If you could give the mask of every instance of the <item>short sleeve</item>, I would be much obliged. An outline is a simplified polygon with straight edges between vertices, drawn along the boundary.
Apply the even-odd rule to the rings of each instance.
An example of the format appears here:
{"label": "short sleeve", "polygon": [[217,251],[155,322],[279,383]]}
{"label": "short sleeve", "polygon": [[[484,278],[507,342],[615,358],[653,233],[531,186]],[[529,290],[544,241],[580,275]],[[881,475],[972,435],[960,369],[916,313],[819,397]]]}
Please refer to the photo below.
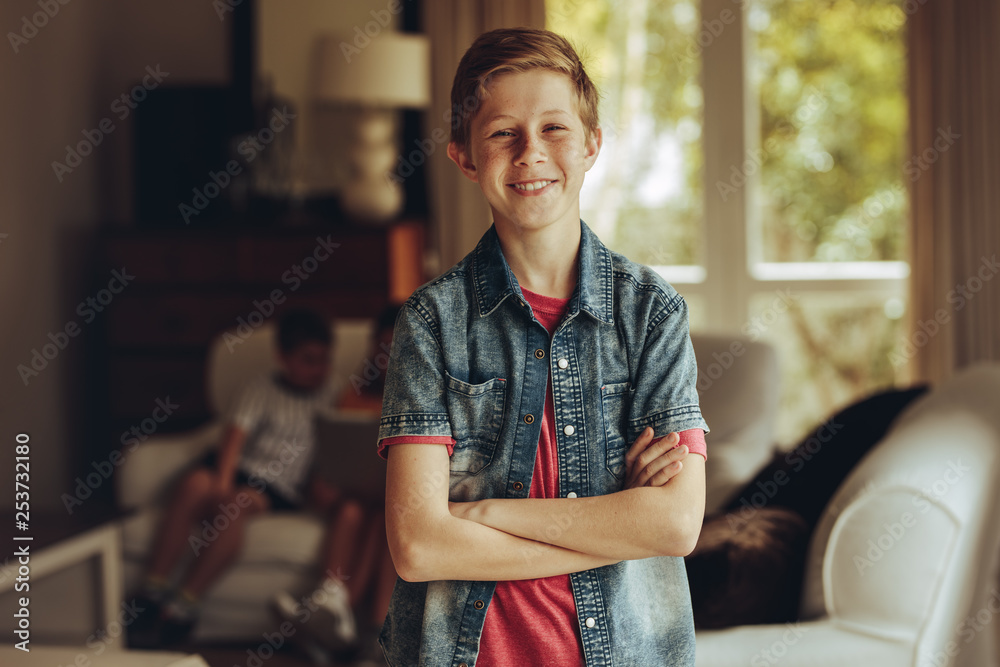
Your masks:
{"label": "short sleeve", "polygon": [[393,438],[393,442],[400,442],[399,437],[428,437],[452,439],[452,431],[445,399],[445,374],[443,356],[440,342],[430,326],[428,314],[412,301],[403,306],[397,318],[386,376],[386,381],[378,439]]}
{"label": "short sleeve", "polygon": [[247,432],[252,432],[260,423],[265,414],[267,399],[267,380],[263,378],[258,378],[247,386],[242,392],[231,413],[230,420],[234,425]]}
{"label": "short sleeve", "polygon": [[657,438],[671,433],[699,429],[708,434],[709,429],[701,414],[697,389],[697,363],[689,334],[687,306],[682,297],[675,293],[663,310],[652,318],[648,325],[646,340],[638,368],[629,423],[630,441],[634,441],[646,427],[652,427]]}
{"label": "short sleeve", "polygon": [[690,454],[698,454],[707,460],[707,448],[705,438],[705,432],[699,428],[695,428],[680,432],[678,446],[687,446]]}
{"label": "short sleeve", "polygon": [[387,448],[399,444],[428,444],[445,446],[447,450],[449,457],[453,454],[456,441],[452,437],[429,436],[399,436],[386,438],[379,440],[377,447],[377,454],[384,459],[388,458]]}

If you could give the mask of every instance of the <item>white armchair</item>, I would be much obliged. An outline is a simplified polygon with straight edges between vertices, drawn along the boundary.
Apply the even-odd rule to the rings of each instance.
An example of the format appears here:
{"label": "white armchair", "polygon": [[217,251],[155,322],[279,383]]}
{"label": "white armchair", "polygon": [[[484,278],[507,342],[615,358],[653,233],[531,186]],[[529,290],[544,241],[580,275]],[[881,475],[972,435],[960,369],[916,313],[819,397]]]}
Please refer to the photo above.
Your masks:
{"label": "white armchair", "polygon": [[1000,534],[996,511],[1000,500],[1000,364],[970,368],[918,399],[902,413],[884,439],[859,463],[831,500],[813,537],[807,561],[800,617],[808,620],[794,625],[760,625],[697,633],[697,667],[722,667],[780,665],[784,667],[945,667],[985,667],[997,665],[997,615],[1000,599],[996,589]]}

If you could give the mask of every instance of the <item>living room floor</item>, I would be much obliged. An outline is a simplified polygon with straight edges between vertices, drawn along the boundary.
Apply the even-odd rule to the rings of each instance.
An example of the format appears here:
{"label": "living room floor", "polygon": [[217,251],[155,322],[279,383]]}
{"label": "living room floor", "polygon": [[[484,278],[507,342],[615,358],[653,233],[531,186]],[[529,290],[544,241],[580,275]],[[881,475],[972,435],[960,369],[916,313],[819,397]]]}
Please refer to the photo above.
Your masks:
{"label": "living room floor", "polygon": [[[253,667],[253,665],[267,665],[267,667],[314,667],[315,663],[311,661],[301,652],[292,647],[287,646],[283,647],[269,657],[261,656],[256,660],[252,661],[248,653],[249,647],[237,644],[221,644],[217,645],[195,644],[188,644],[175,649],[188,653],[198,654],[212,667]],[[332,662],[329,667],[349,667],[350,662]]]}

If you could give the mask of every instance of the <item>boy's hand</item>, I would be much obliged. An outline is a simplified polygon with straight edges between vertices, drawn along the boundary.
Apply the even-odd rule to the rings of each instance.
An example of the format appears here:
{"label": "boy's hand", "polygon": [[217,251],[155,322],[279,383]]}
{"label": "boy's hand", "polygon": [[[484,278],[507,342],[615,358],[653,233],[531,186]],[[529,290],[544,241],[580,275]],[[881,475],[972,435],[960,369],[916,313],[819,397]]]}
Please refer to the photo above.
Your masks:
{"label": "boy's hand", "polygon": [[684,446],[678,447],[679,435],[673,432],[651,444],[654,433],[652,427],[647,427],[636,440],[626,454],[626,468],[627,472],[625,488],[635,488],[645,486],[663,486],[681,471],[683,465],[682,460],[688,455],[688,448]]}

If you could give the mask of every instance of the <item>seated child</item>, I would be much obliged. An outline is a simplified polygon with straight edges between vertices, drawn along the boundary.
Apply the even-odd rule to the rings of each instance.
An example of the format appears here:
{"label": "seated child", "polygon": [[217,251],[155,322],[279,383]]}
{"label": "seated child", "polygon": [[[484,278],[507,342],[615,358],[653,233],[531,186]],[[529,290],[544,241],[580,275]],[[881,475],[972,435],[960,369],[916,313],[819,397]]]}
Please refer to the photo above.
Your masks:
{"label": "seated child", "polygon": [[[244,390],[230,418],[219,448],[181,478],[157,534],[137,605],[146,608],[130,629],[130,645],[142,647],[169,645],[184,641],[197,622],[201,596],[239,556],[247,519],[264,511],[297,509],[306,504],[331,517],[331,525],[350,524],[350,517],[358,515],[357,508],[341,499],[338,491],[309,476],[315,442],[314,411],[333,402],[327,384],[332,338],[328,322],[312,311],[292,310],[280,317],[277,334],[280,372],[258,378]],[[349,645],[356,636],[346,588],[339,578],[340,562],[332,562],[327,547],[323,611],[331,634]],[[228,526],[209,537],[191,528],[226,512]],[[189,548],[195,556],[175,588],[171,583],[171,577]]]}
{"label": "seated child", "polygon": [[[382,502],[364,504],[350,501],[341,512],[338,520],[327,536],[328,565],[349,575],[344,582],[349,606],[355,615],[366,611],[370,626],[359,630],[369,630],[373,636],[385,618],[396,576],[386,540],[384,506]],[[377,374],[353,375],[337,400],[337,411],[380,418],[384,386],[384,370]],[[308,614],[308,599],[300,603],[286,593],[276,597],[275,605],[281,615],[289,620],[302,619],[306,635],[321,647],[335,650],[344,642],[329,632],[331,623],[325,614]],[[380,355],[387,356],[390,349],[394,325],[400,306],[387,306],[376,319],[365,368],[383,369],[385,363],[379,364]],[[372,635],[371,640],[358,647],[365,651],[381,654]],[[311,598],[321,598],[324,592],[318,589]]]}

